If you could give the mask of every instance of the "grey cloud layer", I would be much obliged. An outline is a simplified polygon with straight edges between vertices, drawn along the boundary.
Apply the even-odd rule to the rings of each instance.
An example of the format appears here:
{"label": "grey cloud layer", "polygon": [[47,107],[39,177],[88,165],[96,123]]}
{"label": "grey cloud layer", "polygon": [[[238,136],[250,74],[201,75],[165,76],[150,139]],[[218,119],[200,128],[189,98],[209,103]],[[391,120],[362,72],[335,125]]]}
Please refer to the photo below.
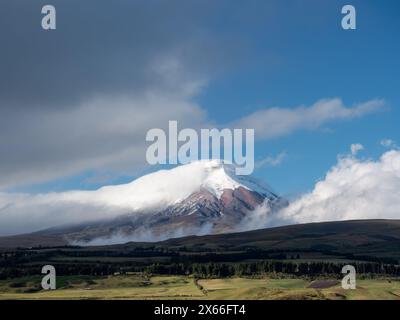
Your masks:
{"label": "grey cloud layer", "polygon": [[179,97],[163,95],[162,96],[150,94],[139,98],[125,97],[100,98],[89,101],[76,108],[45,112],[31,112],[28,119],[10,114],[0,120],[3,124],[2,131],[7,127],[9,139],[0,139],[0,151],[2,155],[0,170],[1,181],[0,186],[8,186],[21,185],[42,182],[72,174],[76,174],[84,170],[104,168],[130,174],[145,164],[145,133],[151,128],[156,127],[165,128],[168,119],[173,118],[191,127],[199,127],[205,117],[204,112],[197,106]]}
{"label": "grey cloud layer", "polygon": [[[162,64],[166,56],[174,56],[179,60],[182,72],[178,75],[182,81],[208,78],[233,65],[236,67],[256,61],[265,65],[271,56],[266,51],[257,56],[252,49],[259,45],[247,36],[265,30],[273,30],[283,9],[287,15],[297,15],[303,4],[295,2],[289,6],[278,1],[249,1],[243,4],[225,0],[214,1],[210,0],[150,0],[112,0],[52,0],[51,4],[57,8],[57,30],[48,33],[41,29],[41,7],[49,2],[42,0],[1,0],[0,5],[0,108],[20,108],[24,110],[34,108],[70,108],[97,94],[128,94],[141,92],[150,88],[162,88],[166,90],[177,90],[175,82],[170,83],[171,77],[160,77],[160,70],[153,67]],[[312,0],[310,7],[321,15],[332,10],[331,5],[322,5],[316,0]],[[271,47],[282,40],[278,33],[272,32],[267,38]],[[168,73],[168,62],[163,69],[163,74]],[[305,16],[314,14],[307,11]]]}
{"label": "grey cloud layer", "polygon": [[[2,0],[0,6],[0,38],[2,42],[0,53],[0,190],[33,184],[80,173],[85,170],[103,168],[131,173],[145,163],[145,135],[148,128],[165,127],[169,120],[178,120],[181,127],[209,127],[213,122],[193,99],[208,83],[209,79],[233,65],[237,67],[246,57],[246,47],[237,29],[245,30],[251,23],[257,29],[266,16],[275,21],[268,4],[233,6],[230,1],[134,1],[52,0],[57,10],[57,30],[45,33],[40,26],[42,1]],[[304,109],[267,109],[248,116],[232,125],[255,128],[258,138],[268,138],[302,129],[310,129],[332,121],[353,118],[379,109],[383,102],[375,101],[349,109],[340,100],[329,100]],[[225,25],[215,29],[227,7],[230,11]],[[264,12],[261,17],[257,12]]]}
{"label": "grey cloud layer", "polygon": [[144,162],[144,134],[150,127],[163,127],[167,119],[176,119],[193,126],[204,118],[202,111],[190,100],[207,81],[209,76],[223,69],[229,59],[221,59],[221,47],[229,47],[229,39],[223,43],[208,34],[207,23],[218,6],[211,2],[185,1],[76,1],[51,1],[57,10],[57,30],[49,32],[43,31],[40,26],[42,1],[5,0],[0,3],[0,38],[2,42],[0,53],[0,187],[37,183],[79,172],[86,169],[109,165],[131,170]]}
{"label": "grey cloud layer", "polygon": [[137,93],[152,88],[176,89],[176,83],[170,83],[168,77],[160,76],[158,67],[166,56],[172,55],[179,58],[180,64],[186,68],[180,75],[184,80],[202,77],[209,71],[218,67],[223,60],[216,61],[215,57],[219,52],[217,42],[207,35],[206,23],[200,24],[199,21],[207,21],[207,15],[212,14],[214,6],[205,3],[201,5],[196,1],[112,1],[51,1],[57,10],[57,30],[50,32],[43,31],[40,26],[42,1],[25,1],[5,0],[0,3],[0,37],[2,41],[2,49],[0,55],[1,70],[0,75],[0,100],[2,109],[7,107],[27,109],[48,107],[55,108],[76,106],[78,101],[86,99],[97,94]]}

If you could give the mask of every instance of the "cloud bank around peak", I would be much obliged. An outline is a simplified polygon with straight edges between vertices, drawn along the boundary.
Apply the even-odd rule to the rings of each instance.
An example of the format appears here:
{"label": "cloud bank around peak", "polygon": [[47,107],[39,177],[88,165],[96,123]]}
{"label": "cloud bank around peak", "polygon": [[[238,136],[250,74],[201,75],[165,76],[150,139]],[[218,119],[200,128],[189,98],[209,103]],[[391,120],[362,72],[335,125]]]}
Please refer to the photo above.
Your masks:
{"label": "cloud bank around peak", "polygon": [[[400,219],[400,151],[394,149],[384,152],[378,160],[358,158],[354,152],[344,156],[339,156],[337,164],[330,169],[322,180],[317,183],[312,191],[303,195],[278,212],[271,214],[268,206],[262,206],[256,210],[238,225],[238,231],[250,230],[259,228],[302,223],[359,219]],[[136,199],[143,200],[146,193],[146,188],[134,188],[136,184],[132,184],[132,188],[127,185],[105,187],[95,191],[71,191],[58,193],[30,194],[0,193],[0,235],[8,235],[34,231],[55,226],[65,225],[110,218],[130,212]],[[181,190],[188,193],[178,196],[184,199],[189,193],[193,179]],[[173,195],[165,188],[156,186],[167,195]],[[158,191],[147,194],[153,197],[161,196]],[[354,144],[352,150],[361,148],[359,144]],[[151,184],[154,179],[149,175],[147,179]],[[177,179],[181,185],[183,179]],[[143,192],[136,193],[138,189]],[[151,203],[155,203],[150,197]],[[159,174],[164,174],[162,170]]]}

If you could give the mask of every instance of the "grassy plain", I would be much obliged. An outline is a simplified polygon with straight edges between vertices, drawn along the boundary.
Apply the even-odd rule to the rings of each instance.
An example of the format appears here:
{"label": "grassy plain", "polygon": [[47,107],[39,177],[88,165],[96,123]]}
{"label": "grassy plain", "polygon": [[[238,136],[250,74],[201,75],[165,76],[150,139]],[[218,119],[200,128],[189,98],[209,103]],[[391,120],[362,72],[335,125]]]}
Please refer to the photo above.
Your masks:
{"label": "grassy plain", "polygon": [[282,279],[275,279],[267,277],[259,278],[242,278],[206,279],[198,280],[188,276],[149,276],[141,274],[132,274],[103,277],[73,276],[57,278],[57,290],[49,291],[40,290],[40,277],[27,277],[0,281],[0,299],[172,299],[176,300],[181,299],[259,299],[263,300],[286,299],[306,300],[311,299],[347,299],[351,300],[374,299],[395,299],[400,300],[400,279],[373,279],[357,281],[357,290],[343,290],[338,281],[295,279],[290,278]]}

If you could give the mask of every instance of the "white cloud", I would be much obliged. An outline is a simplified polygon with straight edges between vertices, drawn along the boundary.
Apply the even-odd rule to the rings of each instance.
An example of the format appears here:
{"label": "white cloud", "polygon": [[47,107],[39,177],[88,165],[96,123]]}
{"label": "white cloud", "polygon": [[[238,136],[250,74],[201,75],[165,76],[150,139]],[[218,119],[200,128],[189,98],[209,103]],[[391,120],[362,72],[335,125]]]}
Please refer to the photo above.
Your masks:
{"label": "white cloud", "polygon": [[[83,191],[77,190],[73,191],[32,194],[0,193],[0,235],[7,235],[31,232],[61,225],[76,224],[105,219],[111,219],[123,214],[144,214],[166,208],[171,205],[181,201],[202,188],[209,190],[216,196],[220,197],[223,190],[236,188],[241,184],[230,177],[218,161],[198,161],[169,170],[162,170],[146,175],[126,184],[106,186],[94,191]],[[147,232],[141,232],[143,236]],[[137,233],[137,237],[141,239]]]}
{"label": "white cloud", "polygon": [[268,201],[264,201],[261,205],[256,208],[245,217],[242,220],[236,227],[236,231],[239,232],[247,231],[264,228],[271,224],[271,217],[273,217],[273,213],[270,206]]}
{"label": "white cloud", "polygon": [[287,156],[287,154],[286,152],[282,152],[280,153],[274,157],[272,156],[268,156],[261,160],[256,162],[255,165],[256,168],[261,168],[266,166],[273,167],[279,166],[284,160]]}
{"label": "white cloud", "polygon": [[391,139],[382,139],[380,142],[381,145],[386,148],[397,149],[398,149],[398,147],[396,143],[396,142]]}
{"label": "white cloud", "polygon": [[308,107],[304,106],[290,109],[274,107],[258,111],[247,116],[236,123],[235,126],[246,128],[254,128],[256,133],[256,137],[266,139],[273,138],[289,134],[302,129],[313,130],[336,120],[346,120],[361,117],[368,114],[379,111],[384,107],[384,100],[372,100],[358,104],[352,107],[346,107],[343,103],[341,99],[336,98],[334,99],[323,99]]}
{"label": "white cloud", "polygon": [[352,144],[350,148],[351,150],[351,154],[354,156],[356,156],[358,152],[364,149],[363,145],[362,145],[358,143],[356,144]]}
{"label": "white cloud", "polygon": [[400,151],[392,150],[383,154],[378,161],[366,160],[360,160],[352,156],[340,157],[338,162],[327,174],[324,179],[316,184],[313,191],[300,197],[287,208],[281,211],[277,217],[277,224],[305,223],[309,222],[360,219],[400,219]]}

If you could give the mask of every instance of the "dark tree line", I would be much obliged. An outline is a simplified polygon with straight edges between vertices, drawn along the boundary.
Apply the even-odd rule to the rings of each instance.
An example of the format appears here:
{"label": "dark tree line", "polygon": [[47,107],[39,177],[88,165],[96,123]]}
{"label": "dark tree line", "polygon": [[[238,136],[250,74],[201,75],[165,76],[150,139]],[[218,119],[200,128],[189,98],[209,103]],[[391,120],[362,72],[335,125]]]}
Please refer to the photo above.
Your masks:
{"label": "dark tree line", "polygon": [[[30,275],[40,275],[41,266],[45,264],[55,265],[58,275],[81,275],[102,276],[116,273],[139,272],[145,272],[153,274],[191,275],[198,277],[215,277],[252,276],[275,273],[291,274],[299,276],[340,275],[343,263],[326,261],[315,261],[305,262],[297,250],[283,252],[248,249],[243,251],[235,252],[213,252],[205,251],[188,253],[188,248],[177,248],[173,249],[152,246],[140,248],[131,248],[127,250],[90,250],[69,247],[46,250],[19,250],[7,252],[0,252],[0,279],[13,278]],[[395,259],[364,256],[356,256],[348,253],[345,258],[351,261],[364,261],[349,263],[355,266],[357,273],[367,275],[385,275],[400,276],[400,266]],[[143,258],[136,261],[120,259],[116,261],[107,257],[128,257]],[[335,252],[323,251],[312,251],[335,257],[340,255]],[[64,261],[55,259],[55,257],[65,257]],[[81,259],[86,257],[92,257],[91,261]],[[98,256],[98,260],[92,258]]]}
{"label": "dark tree line", "polygon": [[[92,263],[72,264],[60,263],[54,264],[58,275],[83,275],[100,276],[111,275],[117,273],[123,274],[129,272],[143,272],[153,274],[180,275],[193,275],[199,278],[242,276],[253,276],[276,273],[277,274],[289,274],[301,276],[341,275],[341,270],[344,264],[343,263],[323,262],[305,262],[285,261],[266,260],[255,262],[227,263],[168,263],[170,264],[156,263],[139,266],[126,263]],[[400,276],[400,266],[377,263],[359,262],[349,263],[354,265],[358,274],[369,275],[383,275]],[[27,266],[19,267],[2,268],[0,270],[0,279],[13,278],[30,275],[40,275],[41,266]]]}
{"label": "dark tree line", "polygon": [[[325,262],[313,262],[269,261],[258,261],[260,262],[242,263],[196,263],[188,265],[182,264],[172,264],[168,265],[158,264],[154,264],[146,268],[145,271],[158,274],[192,274],[199,278],[220,277],[243,276],[251,276],[275,273],[291,274],[301,276],[339,275],[344,264]],[[394,265],[388,265],[376,263],[363,263],[355,262],[351,264],[355,266],[357,273],[367,275],[377,275],[375,274],[385,275],[400,276],[400,266]]]}

